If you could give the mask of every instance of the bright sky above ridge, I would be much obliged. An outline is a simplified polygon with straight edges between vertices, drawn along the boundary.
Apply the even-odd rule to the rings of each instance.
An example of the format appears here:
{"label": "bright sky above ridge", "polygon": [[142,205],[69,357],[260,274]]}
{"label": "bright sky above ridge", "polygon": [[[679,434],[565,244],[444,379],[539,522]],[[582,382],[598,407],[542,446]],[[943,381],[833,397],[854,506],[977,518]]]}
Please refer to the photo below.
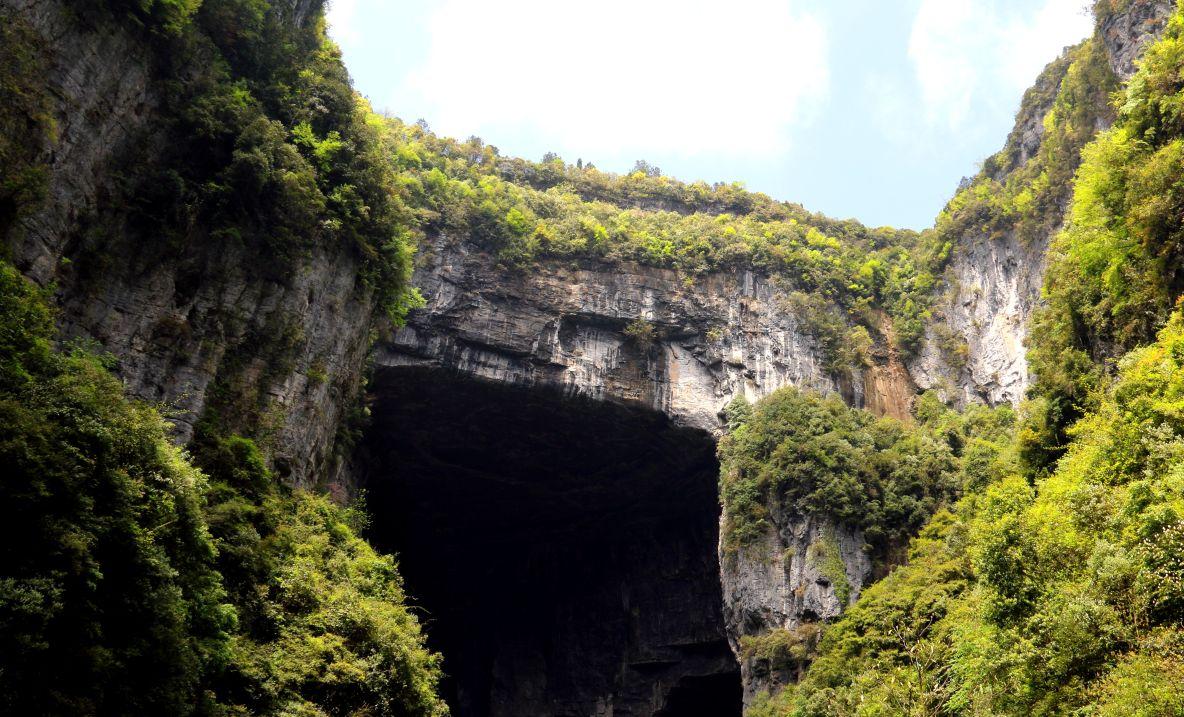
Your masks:
{"label": "bright sky above ridge", "polygon": [[579,157],[609,171],[625,172],[640,158],[683,180],[742,181],[750,188],[839,218],[854,217],[868,224],[920,228],[930,225],[963,176],[975,174],[979,162],[1002,146],[1023,93],[1049,61],[1091,32],[1086,0],[612,0],[579,3],[550,0],[330,0],[331,33],[341,45],[357,87],[376,107],[409,121],[424,118],[436,132],[462,139],[476,134],[508,155],[537,159],[550,150],[572,163]]}

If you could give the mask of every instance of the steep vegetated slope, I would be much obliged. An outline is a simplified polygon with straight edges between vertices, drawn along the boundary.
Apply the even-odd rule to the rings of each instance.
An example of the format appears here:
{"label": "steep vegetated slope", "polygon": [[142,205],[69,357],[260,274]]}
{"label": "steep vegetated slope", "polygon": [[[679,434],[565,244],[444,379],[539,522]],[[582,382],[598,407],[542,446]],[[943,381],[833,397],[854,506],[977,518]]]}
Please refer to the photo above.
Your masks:
{"label": "steep vegetated slope", "polygon": [[866,591],[860,601],[824,635],[817,658],[801,682],[753,711],[757,714],[1016,714],[1177,715],[1184,709],[1179,685],[1184,669],[1181,623],[1184,575],[1181,553],[1182,512],[1180,430],[1176,408],[1181,378],[1182,319],[1176,315],[1153,345],[1130,353],[1097,407],[1075,426],[1073,443],[1053,474],[1034,485],[1021,476],[1014,453],[1004,448],[990,469],[996,478],[935,518],[912,545],[909,562]]}
{"label": "steep vegetated slope", "polygon": [[721,568],[725,589],[725,611],[745,680],[747,704],[758,704],[782,685],[799,678],[814,654],[826,624],[861,599],[861,591],[902,561],[908,540],[938,511],[966,491],[987,484],[995,476],[990,465],[1014,428],[1015,413],[1009,406],[993,409],[974,404],[961,414],[946,409],[932,391],[918,399],[915,422],[905,423],[848,407],[837,397],[823,398],[786,387],[751,407],[741,400],[729,407],[730,433],[721,440],[721,497],[725,508],[721,528]]}
{"label": "steep vegetated slope", "polygon": [[1029,384],[1026,354],[1029,318],[1038,304],[1049,243],[1063,223],[1075,173],[1085,144],[1115,118],[1110,97],[1134,71],[1134,63],[1147,41],[1160,33],[1173,4],[1165,0],[1095,4],[1097,27],[1094,36],[1051,63],[1024,97],[1014,128],[1003,150],[986,160],[980,173],[964,185],[938,218],[933,232],[955,247],[943,279],[941,292],[921,355],[908,364],[920,386],[937,389],[959,403],[977,400],[1019,402]]}
{"label": "steep vegetated slope", "polygon": [[[1179,535],[1182,528],[1178,404],[1182,318],[1173,309],[1179,260],[1172,251],[1177,211],[1172,209],[1180,169],[1172,164],[1181,129],[1173,124],[1178,101],[1184,16],[1178,8],[1125,90],[1115,96],[1117,122],[1084,149],[1065,228],[1053,241],[1045,290],[1048,303],[1037,312],[1033,330],[1034,400],[1015,440],[997,437],[978,463],[987,470],[950,511],[938,514],[911,547],[908,563],[865,591],[858,603],[824,633],[813,663],[799,683],[756,703],[755,714],[1119,714],[1174,715],[1184,712],[1179,685],[1184,672],[1181,593],[1184,576]],[[791,665],[809,658],[808,646],[780,657]]]}
{"label": "steep vegetated slope", "polygon": [[[0,710],[6,714],[443,714],[446,710],[434,691],[440,668],[407,606],[395,565],[359,538],[363,514],[287,484],[313,482],[313,468],[326,468],[337,426],[356,393],[371,320],[376,311],[396,317],[415,301],[406,284],[412,241],[377,120],[355,99],[336,52],[324,37],[319,3],[246,0],[106,2],[4,1],[0,6],[0,226],[13,262],[47,289],[37,289],[6,260],[0,268],[0,462],[4,464],[0,596]],[[143,399],[160,400],[178,430],[172,431],[157,408],[124,398],[124,386]],[[285,475],[273,474],[256,444],[255,438]],[[49,300],[62,306],[56,332]]]}
{"label": "steep vegetated slope", "polygon": [[441,366],[501,382],[552,386],[598,398],[647,405],[691,426],[718,431],[723,407],[737,394],[756,399],[788,384],[841,395],[851,403],[905,419],[915,387],[902,361],[920,348],[936,279],[951,248],[928,233],[867,228],[853,221],[834,221],[731,185],[682,184],[641,163],[627,176],[608,175],[579,161],[573,166],[553,157],[539,164],[505,158],[476,138],[460,144],[393,120],[390,128],[402,138],[398,159],[430,240],[414,278],[427,300],[426,310],[413,314],[407,327],[379,345],[380,364]]}
{"label": "steep vegetated slope", "polygon": [[1166,37],[1149,51],[1121,100],[1119,123],[1089,147],[1077,178],[1067,229],[1051,245],[1046,288],[1048,303],[1033,320],[1033,372],[1038,378],[1035,394],[1041,400],[1038,409],[1043,420],[1027,439],[1033,471],[1047,467],[1064,449],[1067,428],[1079,417],[1098,405],[1116,361],[1130,349],[1149,342],[1164,323],[1184,287],[1181,280],[1179,180],[1184,129],[1179,120],[1181,46],[1179,21],[1174,18]]}
{"label": "steep vegetated slope", "polygon": [[4,0],[6,61],[5,154],[13,154],[0,219],[14,263],[39,284],[55,286],[65,335],[93,337],[118,357],[117,370],[135,396],[171,405],[183,441],[209,433],[244,432],[263,443],[284,477],[303,484],[333,461],[335,427],[356,393],[375,314],[401,315],[415,299],[408,289],[413,226],[400,194],[380,122],[354,95],[336,49],[325,39],[319,2],[236,0],[204,2],[72,2],[68,0]]}
{"label": "steep vegetated slope", "polygon": [[[901,456],[888,442],[868,440],[841,420],[819,421],[814,411],[788,421],[760,422],[759,439],[738,453],[729,438],[723,441],[724,540],[731,526],[741,525],[748,544],[733,542],[722,564],[734,633],[749,649],[740,651],[748,678],[749,702],[796,676],[809,662],[819,631],[818,619],[832,620],[848,603],[834,600],[830,579],[812,567],[822,563],[810,555],[829,542],[842,558],[854,595],[901,561],[912,533],[946,500],[983,487],[986,476],[1003,476],[1009,469],[994,465],[1000,453],[1012,454],[1011,435],[1017,428],[1014,414],[1005,408],[995,415],[973,405],[977,401],[1019,403],[1028,383],[1025,348],[1027,320],[1038,304],[1046,248],[1062,226],[1084,146],[1117,115],[1111,95],[1132,71],[1140,47],[1161,31],[1171,8],[1163,3],[1099,4],[1096,35],[1050,64],[1026,98],[1005,149],[985,162],[982,172],[963,186],[938,220],[927,242],[953,247],[922,350],[907,360],[918,385],[936,390],[916,402],[914,414],[934,414],[933,403],[939,396],[968,407],[959,427],[950,417],[934,423],[933,415],[907,431],[913,446],[932,446],[917,454]],[[1022,463],[1015,469],[1035,472],[1049,460],[1040,450],[1057,450],[1045,431],[1047,403],[1039,401],[1024,407]],[[893,505],[914,511],[911,519],[900,513],[888,524],[899,533],[889,541],[882,532],[868,537],[865,525]],[[782,410],[787,398],[774,395],[769,411]],[[859,461],[849,458],[869,444],[875,447]],[[876,467],[888,455],[889,474]],[[944,465],[931,460],[945,452]]]}
{"label": "steep vegetated slope", "polygon": [[438,658],[424,648],[418,621],[405,606],[401,582],[392,559],[377,555],[357,534],[365,525],[361,514],[310,493],[290,491],[275,480],[252,441],[230,437],[200,450],[201,471],[170,440],[165,420],[154,408],[124,399],[123,386],[106,369],[112,360],[77,344],[53,348],[53,317],[44,295],[7,264],[0,271],[0,456],[6,471],[0,487],[0,565],[0,624],[6,645],[0,660],[0,712],[7,714],[359,714],[436,715],[445,711],[434,692],[439,675]]}

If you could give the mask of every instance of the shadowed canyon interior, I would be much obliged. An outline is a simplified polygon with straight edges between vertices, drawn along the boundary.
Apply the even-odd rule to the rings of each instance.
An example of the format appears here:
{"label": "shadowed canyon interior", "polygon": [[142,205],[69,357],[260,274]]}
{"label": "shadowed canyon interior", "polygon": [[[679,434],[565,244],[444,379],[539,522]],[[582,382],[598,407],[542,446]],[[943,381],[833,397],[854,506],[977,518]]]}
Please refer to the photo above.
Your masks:
{"label": "shadowed canyon interior", "polygon": [[657,412],[564,397],[554,390],[516,388],[423,369],[379,369],[373,385],[373,421],[359,451],[375,543],[399,554],[409,593],[420,607],[432,642],[444,654],[447,697],[459,717],[576,715],[646,716],[741,715],[740,671],[726,640],[716,548],[718,531],[717,466],[712,438],[703,432],[674,427]]}

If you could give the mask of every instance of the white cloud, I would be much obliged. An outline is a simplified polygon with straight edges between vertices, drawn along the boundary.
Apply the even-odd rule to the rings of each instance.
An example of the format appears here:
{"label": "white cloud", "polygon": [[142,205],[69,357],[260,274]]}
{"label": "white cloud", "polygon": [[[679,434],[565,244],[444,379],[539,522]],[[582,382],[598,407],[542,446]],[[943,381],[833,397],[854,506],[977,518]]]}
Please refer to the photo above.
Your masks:
{"label": "white cloud", "polygon": [[428,23],[429,50],[424,62],[411,73],[407,86],[432,108],[431,124],[445,134],[465,136],[498,127],[529,128],[562,152],[589,155],[643,153],[766,155],[787,149],[794,126],[805,122],[826,96],[828,79],[824,25],[817,17],[797,10],[789,0],[734,0],[724,3],[701,0],[603,0],[581,4],[548,0],[444,0]]}
{"label": "white cloud", "polygon": [[1007,34],[1008,41],[1003,59],[1003,68],[1006,78],[1013,86],[1025,88],[1029,87],[1039,73],[1064,47],[1075,44],[1092,33],[1094,21],[1086,3],[1081,0],[1047,0],[1030,23],[1012,23]]}
{"label": "white cloud", "polygon": [[1045,0],[1036,12],[1017,13],[1000,7],[999,0],[922,0],[911,33],[908,52],[920,87],[926,118],[929,123],[956,130],[969,122],[979,97],[1010,96],[1030,86],[1043,67],[1058,55],[1063,47],[1074,44],[1090,34],[1093,24],[1082,0]]}
{"label": "white cloud", "polygon": [[360,38],[360,34],[354,22],[355,15],[357,10],[357,0],[330,0],[326,14],[332,36],[339,43],[357,42]]}

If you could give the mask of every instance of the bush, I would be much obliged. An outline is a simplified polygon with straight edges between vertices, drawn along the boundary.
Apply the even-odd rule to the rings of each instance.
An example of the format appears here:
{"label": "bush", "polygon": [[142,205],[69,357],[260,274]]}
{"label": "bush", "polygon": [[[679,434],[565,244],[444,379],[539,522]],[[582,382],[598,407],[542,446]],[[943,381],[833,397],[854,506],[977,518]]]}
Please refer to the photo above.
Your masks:
{"label": "bush", "polygon": [[121,384],[108,374],[102,359],[78,348],[62,354],[51,349],[52,323],[43,297],[8,264],[0,265],[0,341],[4,359],[0,383],[0,459],[7,473],[0,485],[0,624],[7,647],[0,654],[0,711],[15,713],[190,714],[201,701],[201,675],[219,669],[229,658],[229,634],[236,620],[214,567],[215,548],[201,512],[205,479],[167,439],[167,425],[154,410],[124,401]]}
{"label": "bush", "polygon": [[297,714],[443,715],[446,711],[436,693],[440,659],[426,649],[418,621],[407,608],[395,562],[378,554],[357,535],[365,522],[359,509],[336,506],[324,497],[283,489],[267,470],[264,457],[253,442],[237,437],[205,438],[195,447],[203,474],[168,440],[168,426],[154,409],[125,400],[122,385],[108,373],[105,359],[78,347],[62,353],[52,348],[53,322],[45,297],[6,263],[0,266],[0,457],[7,470],[0,487],[0,621],[6,647],[0,654],[0,712],[16,714]]}
{"label": "bush", "polygon": [[217,565],[240,616],[240,628],[233,639],[229,665],[214,678],[213,689],[223,704],[246,714],[311,714],[442,715],[447,712],[435,691],[440,678],[439,657],[426,649],[420,625],[407,606],[396,564],[390,557],[378,554],[359,536],[366,520],[362,507],[342,508],[323,496],[283,488],[270,474],[255,443],[238,437],[205,438],[197,457],[211,477],[208,520],[219,551]]}
{"label": "bush", "polygon": [[958,486],[957,463],[949,443],[923,427],[910,427],[892,419],[875,419],[865,411],[849,408],[837,396],[825,398],[787,387],[762,400],[747,412],[742,403],[728,409],[731,432],[720,441],[721,494],[724,507],[723,544],[731,551],[761,535],[767,523],[768,505],[777,504],[803,515],[826,516],[842,524],[863,531],[868,541],[881,552],[900,544],[924,524],[932,512],[955,496]]}

